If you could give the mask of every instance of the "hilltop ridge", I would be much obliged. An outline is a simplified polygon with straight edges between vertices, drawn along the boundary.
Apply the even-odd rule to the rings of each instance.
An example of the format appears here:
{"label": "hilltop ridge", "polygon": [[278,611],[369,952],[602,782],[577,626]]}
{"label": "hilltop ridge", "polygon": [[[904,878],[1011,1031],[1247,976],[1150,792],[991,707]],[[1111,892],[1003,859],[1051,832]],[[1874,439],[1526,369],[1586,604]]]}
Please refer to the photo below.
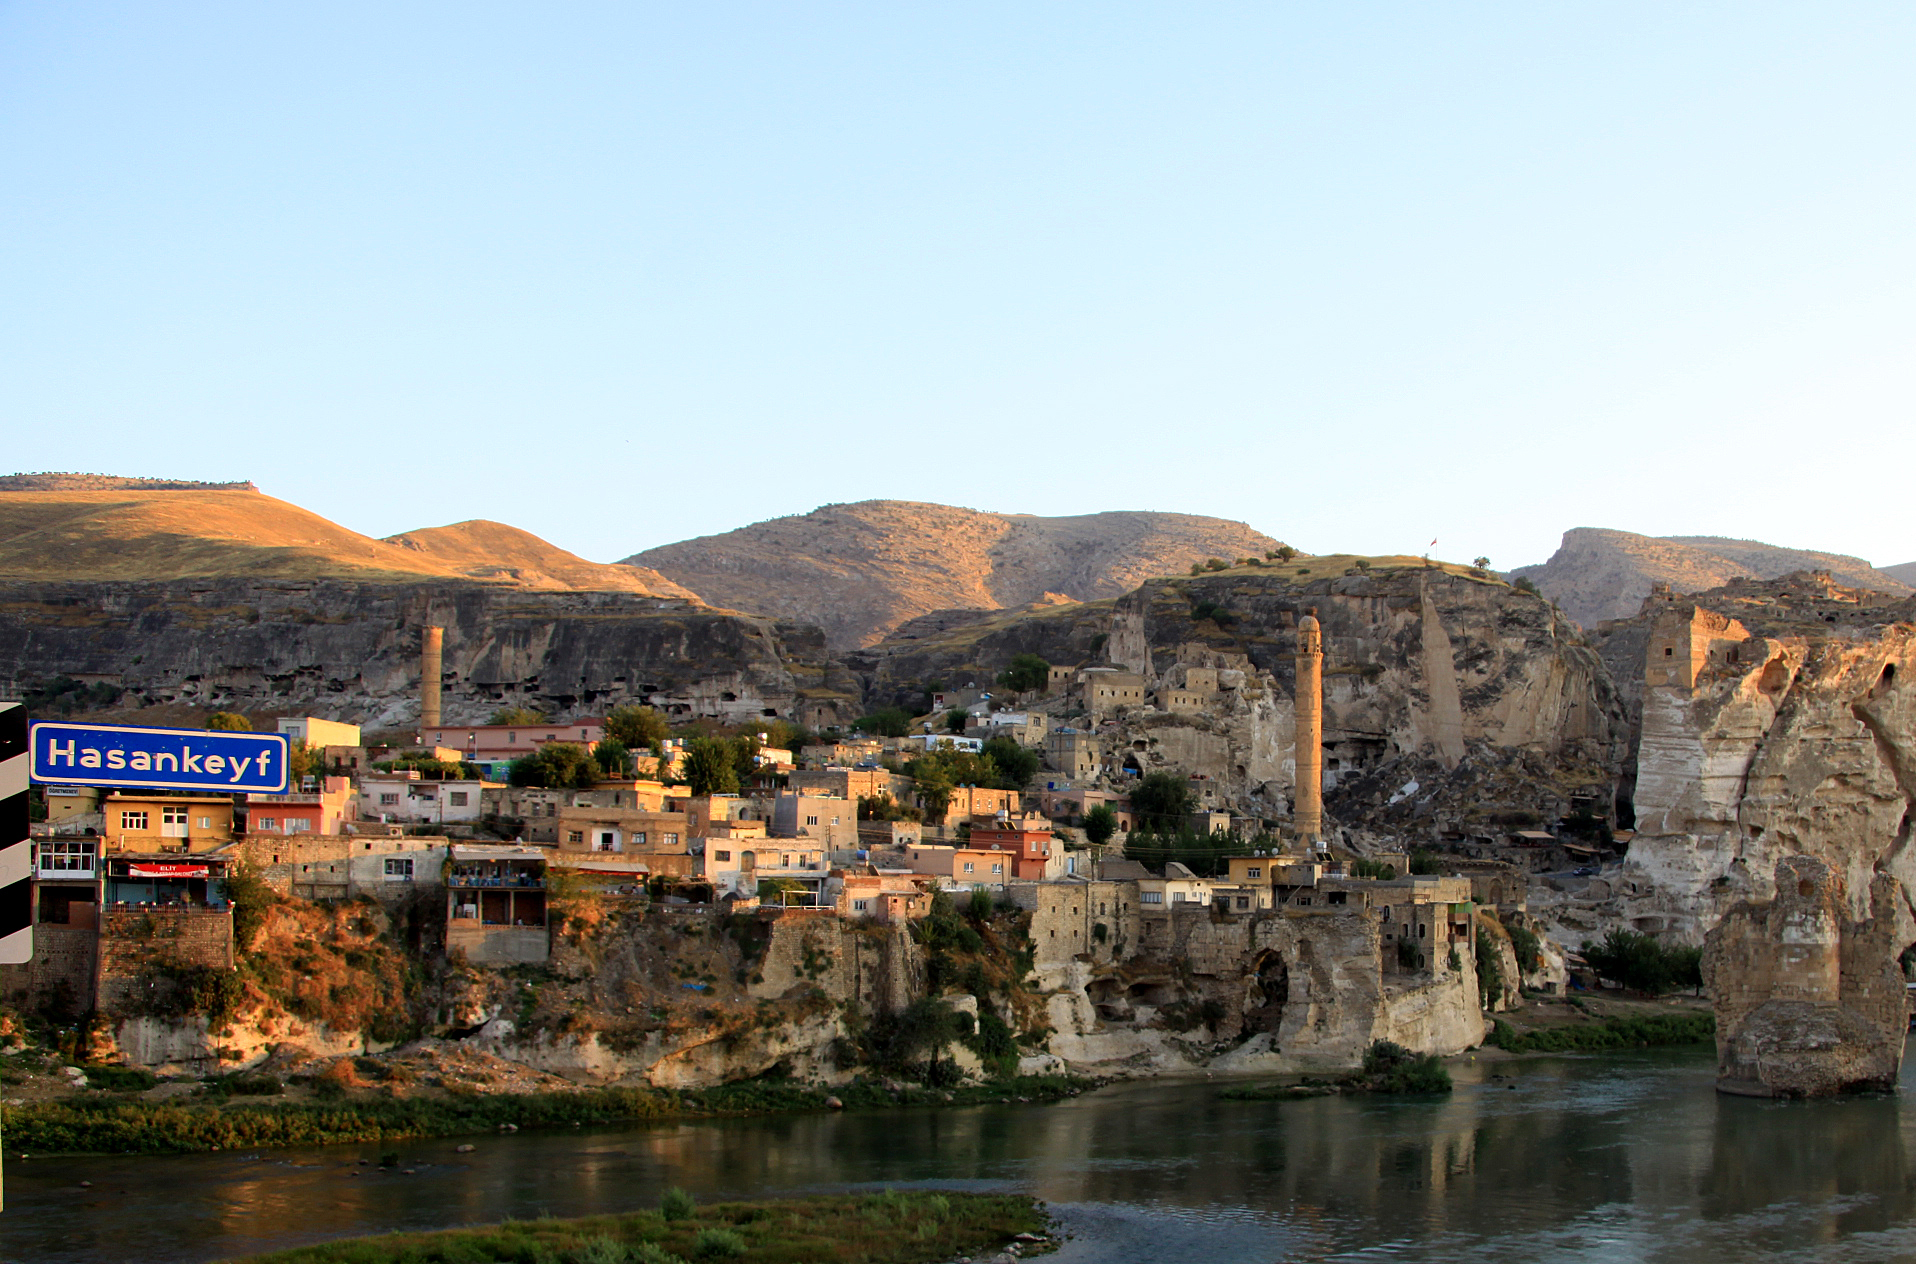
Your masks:
{"label": "hilltop ridge", "polygon": [[1511,578],[1527,578],[1570,617],[1588,628],[1607,620],[1634,617],[1655,582],[1668,583],[1675,592],[1692,593],[1716,588],[1733,578],[1774,579],[1796,571],[1827,570],[1838,583],[1894,594],[1911,592],[1911,583],[1853,556],[1786,548],[1756,541],[1709,536],[1651,537],[1618,530],[1584,527],[1565,531],[1560,547],[1546,563],[1513,569]]}
{"label": "hilltop ridge", "polygon": [[1119,511],[1064,517],[993,513],[923,502],[876,500],[824,506],[809,513],[776,518],[732,531],[653,548],[624,559],[624,563],[648,566],[718,605],[823,626],[832,647],[843,650],[873,644],[905,622],[938,610],[1002,610],[1045,599],[1047,592],[1079,601],[1116,597],[1150,578],[1185,573],[1195,561],[1261,556],[1281,543],[1239,522],[1201,516],[1143,511]]}

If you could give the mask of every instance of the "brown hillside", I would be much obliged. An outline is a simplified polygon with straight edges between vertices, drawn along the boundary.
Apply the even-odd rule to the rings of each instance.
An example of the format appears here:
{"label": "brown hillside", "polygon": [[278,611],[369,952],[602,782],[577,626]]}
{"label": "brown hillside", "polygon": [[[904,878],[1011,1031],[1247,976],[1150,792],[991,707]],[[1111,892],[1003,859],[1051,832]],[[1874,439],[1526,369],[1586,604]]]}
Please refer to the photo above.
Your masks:
{"label": "brown hillside", "polygon": [[1878,569],[1903,583],[1916,587],[1916,561],[1897,565],[1882,567]]}
{"label": "brown hillside", "polygon": [[504,580],[534,589],[631,591],[652,595],[696,599],[696,594],[648,568],[621,564],[609,565],[589,562],[521,529],[488,520],[471,520],[443,527],[420,529],[389,537],[382,541],[419,554],[473,578]]}
{"label": "brown hillside", "polygon": [[1855,557],[1783,548],[1754,541],[1715,537],[1651,537],[1607,529],[1579,528],[1567,531],[1557,552],[1544,564],[1518,568],[1511,576],[1528,578],[1572,618],[1589,628],[1602,621],[1635,616],[1654,582],[1666,582],[1678,593],[1695,593],[1718,587],[1732,578],[1774,579],[1799,570],[1829,570],[1837,583],[1895,594],[1910,592],[1910,584]]}
{"label": "brown hillside", "polygon": [[881,500],[823,507],[811,513],[766,521],[731,532],[663,546],[627,558],[626,563],[648,566],[723,606],[820,625],[835,649],[870,645],[907,621],[930,612],[955,609],[992,610],[1021,606],[1055,592],[1079,601],[1118,596],[1150,578],[1187,572],[1192,563],[1214,556],[1234,560],[1276,548],[1279,542],[1238,522],[1190,515],[1128,511],[1060,518],[998,514],[924,503]]}
{"label": "brown hillside", "polygon": [[[412,580],[424,578],[487,578],[524,587],[598,589],[649,593],[645,573],[623,566],[596,566],[519,532],[513,561],[482,568],[449,543],[446,555],[366,537],[290,503],[247,490],[155,490],[137,487],[109,490],[0,491],[0,581],[122,581],[209,578]],[[538,580],[514,578],[514,567],[538,573]],[[675,584],[662,595],[684,595]]]}

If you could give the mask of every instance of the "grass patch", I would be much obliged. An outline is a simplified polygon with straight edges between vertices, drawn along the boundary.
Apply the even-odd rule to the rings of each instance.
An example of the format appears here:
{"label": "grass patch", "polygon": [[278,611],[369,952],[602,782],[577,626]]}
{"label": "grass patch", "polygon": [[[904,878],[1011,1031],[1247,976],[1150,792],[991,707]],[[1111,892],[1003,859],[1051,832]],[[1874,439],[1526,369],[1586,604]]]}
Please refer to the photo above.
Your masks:
{"label": "grass patch", "polygon": [[483,1228],[353,1239],[249,1257],[238,1264],[480,1264],[492,1261],[520,1261],[529,1264],[652,1264],[734,1258],[769,1264],[923,1264],[924,1260],[988,1256],[1020,1234],[1044,1235],[1048,1220],[1032,1197],[1016,1195],[887,1191],[876,1195],[846,1195],[703,1206],[690,1215],[669,1220],[655,1212],[561,1220],[514,1221]]}
{"label": "grass patch", "polygon": [[1713,1041],[1715,1032],[1714,1014],[1705,1013],[1609,1019],[1597,1024],[1539,1028],[1519,1034],[1503,1020],[1495,1020],[1487,1043],[1515,1053],[1599,1051],[1654,1046],[1692,1044]]}
{"label": "grass patch", "polygon": [[6,1144],[27,1153],[156,1153],[368,1142],[459,1135],[501,1129],[745,1116],[825,1110],[827,1097],[836,1095],[846,1108],[1059,1100],[1092,1088],[1092,1081],[1066,1076],[1031,1076],[945,1091],[914,1089],[893,1092],[864,1080],[834,1090],[783,1080],[746,1081],[697,1091],[610,1088],[558,1093],[481,1095],[447,1098],[383,1098],[296,1102],[157,1103],[100,1097],[37,1103],[4,1110]]}

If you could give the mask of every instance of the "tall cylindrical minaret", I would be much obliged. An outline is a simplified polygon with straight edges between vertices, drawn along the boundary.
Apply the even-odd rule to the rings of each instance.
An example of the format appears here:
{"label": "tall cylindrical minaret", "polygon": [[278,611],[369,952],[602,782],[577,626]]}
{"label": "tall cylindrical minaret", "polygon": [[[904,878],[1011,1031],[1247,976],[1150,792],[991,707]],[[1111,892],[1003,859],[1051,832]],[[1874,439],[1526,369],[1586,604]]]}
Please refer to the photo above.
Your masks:
{"label": "tall cylindrical minaret", "polygon": [[1307,844],[1315,844],[1322,832],[1322,647],[1320,627],[1313,607],[1299,620],[1295,672],[1295,805],[1292,822],[1297,839]]}
{"label": "tall cylindrical minaret", "polygon": [[442,723],[441,686],[443,667],[443,627],[429,626],[422,629],[421,654],[421,728],[438,726]]}

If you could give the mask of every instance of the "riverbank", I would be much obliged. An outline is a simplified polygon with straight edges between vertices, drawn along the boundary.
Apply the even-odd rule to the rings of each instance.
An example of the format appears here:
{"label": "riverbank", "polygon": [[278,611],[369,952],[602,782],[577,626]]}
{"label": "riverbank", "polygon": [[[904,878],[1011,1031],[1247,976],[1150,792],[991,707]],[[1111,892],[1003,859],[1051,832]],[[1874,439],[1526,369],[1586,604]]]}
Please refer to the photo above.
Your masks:
{"label": "riverbank", "polygon": [[160,1102],[108,1091],[8,1107],[0,1117],[8,1150],[21,1155],[152,1154],[407,1140],[526,1129],[727,1118],[824,1111],[1056,1101],[1095,1088],[1096,1081],[1066,1076],[1028,1076],[945,1090],[862,1081],[833,1089],[783,1080],[748,1081],[696,1091],[614,1088],[518,1094],[345,1097],[337,1100]]}
{"label": "riverbank", "polygon": [[1556,998],[1536,998],[1520,1010],[1485,1016],[1492,1023],[1481,1052],[1501,1051],[1508,1055],[1617,1051],[1629,1049],[1709,1043],[1715,1039],[1714,1011],[1706,999],[1687,996],[1651,998],[1595,993]]}
{"label": "riverbank", "polygon": [[881,1194],[814,1197],[697,1206],[676,1190],[667,1194],[660,1211],[570,1219],[520,1220],[482,1228],[358,1238],[247,1257],[234,1264],[419,1264],[425,1262],[537,1261],[552,1264],[683,1264],[696,1260],[735,1259],[750,1264],[917,1264],[977,1256],[1038,1254],[1051,1249],[1047,1217],[1033,1198],[1021,1195],[887,1191]]}

